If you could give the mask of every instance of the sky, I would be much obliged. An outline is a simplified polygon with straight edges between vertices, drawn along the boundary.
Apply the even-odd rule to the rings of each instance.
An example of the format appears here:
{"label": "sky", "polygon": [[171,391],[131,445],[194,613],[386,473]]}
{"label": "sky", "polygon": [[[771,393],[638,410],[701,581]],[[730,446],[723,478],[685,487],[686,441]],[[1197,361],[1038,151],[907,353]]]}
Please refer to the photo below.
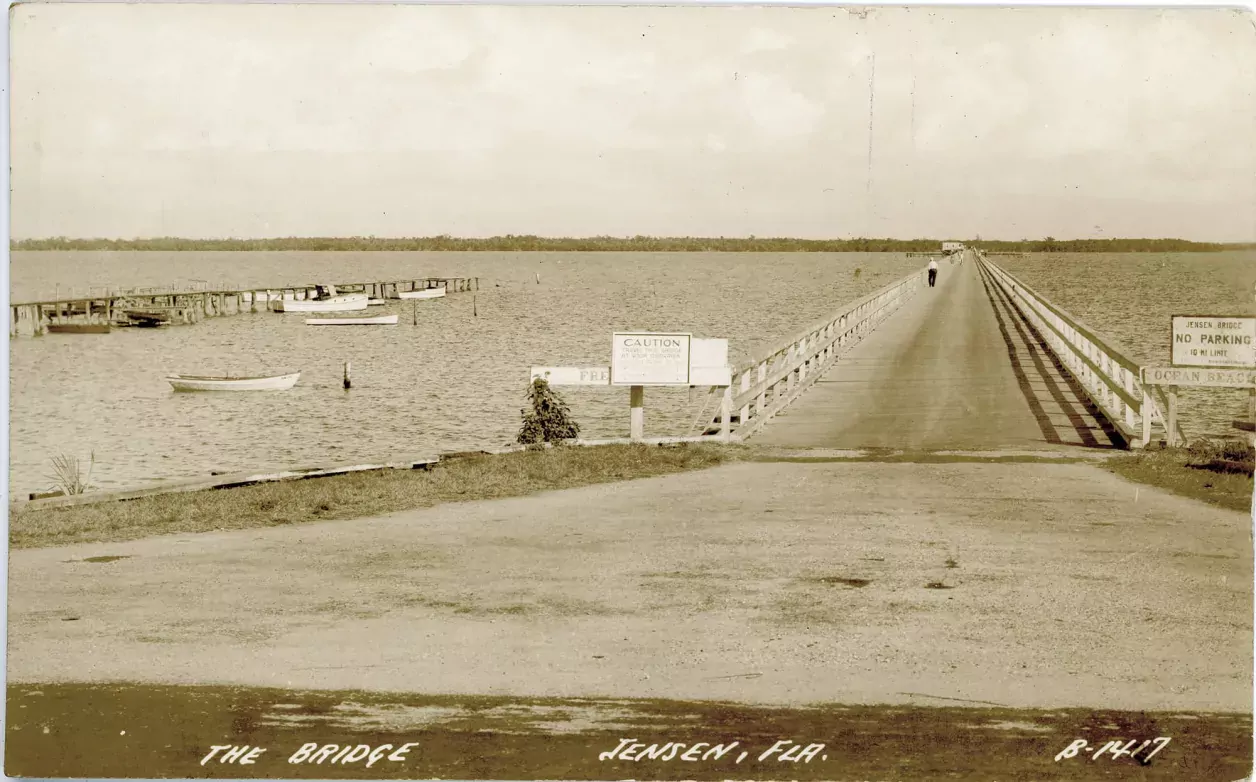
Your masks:
{"label": "sky", "polygon": [[12,237],[178,237],[591,235],[998,238],[1174,237],[1219,241],[1256,241],[1256,16],[1245,10],[1214,9],[613,7],[71,4],[19,4],[11,14]]}

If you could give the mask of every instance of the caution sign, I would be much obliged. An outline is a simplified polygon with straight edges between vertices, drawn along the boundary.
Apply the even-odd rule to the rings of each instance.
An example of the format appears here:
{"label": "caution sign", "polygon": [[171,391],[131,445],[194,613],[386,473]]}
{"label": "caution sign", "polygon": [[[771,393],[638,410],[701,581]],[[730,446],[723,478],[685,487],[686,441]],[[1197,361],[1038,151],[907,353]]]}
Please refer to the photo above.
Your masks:
{"label": "caution sign", "polygon": [[643,386],[650,385],[690,385],[690,358],[692,334],[645,333],[635,332],[615,332],[612,339],[611,385]]}

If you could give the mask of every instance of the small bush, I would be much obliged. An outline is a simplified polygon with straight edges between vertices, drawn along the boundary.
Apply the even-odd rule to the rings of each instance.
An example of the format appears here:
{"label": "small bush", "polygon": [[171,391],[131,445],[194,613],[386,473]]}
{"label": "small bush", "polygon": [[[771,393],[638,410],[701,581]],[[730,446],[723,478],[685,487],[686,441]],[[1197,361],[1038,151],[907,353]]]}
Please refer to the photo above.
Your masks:
{"label": "small bush", "polygon": [[543,378],[536,378],[530,386],[527,397],[530,403],[531,409],[524,408],[521,412],[523,423],[517,438],[518,443],[524,445],[533,445],[573,439],[579,435],[580,426],[571,419],[568,406]]}
{"label": "small bush", "polygon": [[1228,462],[1250,469],[1256,457],[1253,447],[1248,442],[1232,439],[1220,440],[1199,439],[1189,444],[1186,449],[1188,466],[1205,467],[1213,467]]}
{"label": "small bush", "polygon": [[85,471],[77,458],[61,454],[51,459],[55,475],[49,476],[59,490],[67,495],[76,495],[85,493],[94,487],[90,484],[90,478],[95,459],[93,451]]}

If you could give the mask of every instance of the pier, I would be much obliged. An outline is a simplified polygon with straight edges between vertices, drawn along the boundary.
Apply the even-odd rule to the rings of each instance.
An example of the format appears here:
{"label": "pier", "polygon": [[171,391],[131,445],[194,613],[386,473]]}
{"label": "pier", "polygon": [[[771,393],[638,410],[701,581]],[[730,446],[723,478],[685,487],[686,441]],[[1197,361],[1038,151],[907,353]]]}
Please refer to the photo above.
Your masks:
{"label": "pier", "polygon": [[1142,448],[1161,436],[1169,445],[1187,442],[1171,398],[1159,387],[1140,383],[1140,364],[1125,350],[1045,298],[977,251],[965,248],[958,264],[943,264],[936,287],[928,288],[923,269],[835,312],[832,316],[736,368],[719,413],[700,437],[787,448],[934,450],[951,449]]}
{"label": "pier", "polygon": [[[108,330],[115,327],[164,324],[193,324],[210,317],[269,310],[274,302],[314,298],[318,284],[259,287],[238,287],[222,283],[187,289],[134,288],[118,290],[90,289],[84,294],[55,294],[51,299],[10,304],[10,336],[29,335],[38,336],[60,327],[82,333]],[[472,292],[479,289],[479,278],[445,277],[429,277],[398,280],[340,283],[333,284],[339,293],[365,293],[376,299],[397,299],[400,293],[424,289],[445,288],[448,293]]]}

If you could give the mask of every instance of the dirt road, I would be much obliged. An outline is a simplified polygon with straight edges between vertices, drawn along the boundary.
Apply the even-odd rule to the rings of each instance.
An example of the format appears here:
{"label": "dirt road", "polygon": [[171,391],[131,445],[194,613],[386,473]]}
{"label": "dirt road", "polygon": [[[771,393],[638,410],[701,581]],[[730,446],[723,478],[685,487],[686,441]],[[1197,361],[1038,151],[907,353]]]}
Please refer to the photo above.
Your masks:
{"label": "dirt road", "polygon": [[10,557],[10,682],[123,681],[482,695],[718,699],[754,704],[947,704],[977,701],[1004,707],[1085,707],[1250,712],[1252,656],[1251,519],[1124,481],[1091,466],[1075,464],[751,464],[501,501],[457,504],[375,519],[15,552]]}

